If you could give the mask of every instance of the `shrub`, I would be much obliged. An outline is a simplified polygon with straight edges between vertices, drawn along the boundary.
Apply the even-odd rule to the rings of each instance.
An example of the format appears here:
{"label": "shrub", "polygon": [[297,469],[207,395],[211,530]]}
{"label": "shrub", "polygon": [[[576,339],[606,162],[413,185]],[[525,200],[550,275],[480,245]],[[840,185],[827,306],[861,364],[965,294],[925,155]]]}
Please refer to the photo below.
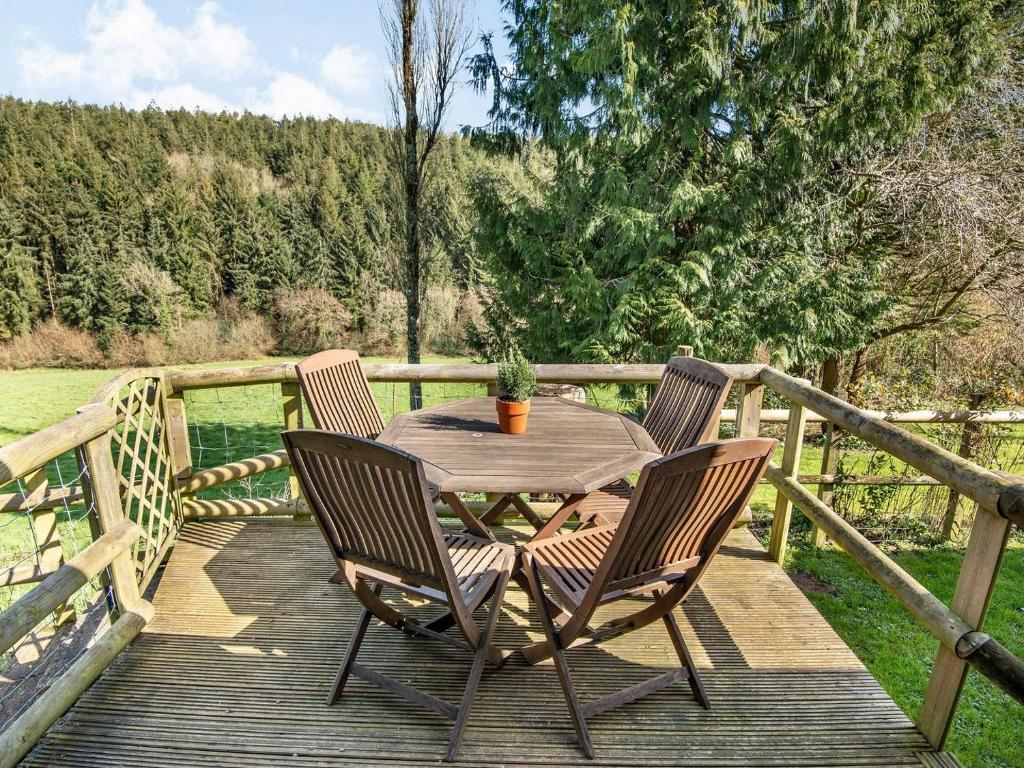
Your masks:
{"label": "shrub", "polygon": [[361,334],[358,345],[363,352],[379,354],[395,354],[404,348],[406,328],[406,302],[401,292],[390,290],[379,290],[369,296],[368,309],[361,318],[360,327]]}
{"label": "shrub", "polygon": [[220,326],[217,319],[209,317],[185,320],[171,333],[170,354],[174,363],[199,363],[222,358],[223,353]]}
{"label": "shrub", "polygon": [[146,332],[132,334],[125,331],[121,331],[112,337],[107,353],[107,363],[115,367],[152,367],[166,365],[174,361],[167,343],[161,334]]}
{"label": "shrub", "polygon": [[0,367],[9,368],[50,367],[73,368],[89,368],[104,365],[104,360],[94,337],[84,332],[70,327],[55,319],[50,319],[38,325],[30,331],[0,344]]}
{"label": "shrub", "polygon": [[221,359],[232,360],[243,360],[270,356],[277,345],[277,341],[269,324],[263,317],[250,312],[240,316],[228,326],[221,351]]}
{"label": "shrub", "polygon": [[274,310],[279,349],[285,353],[304,355],[342,345],[352,320],[351,315],[344,305],[329,293],[319,289],[301,289],[297,290],[279,289],[274,296]]}
{"label": "shrub", "polygon": [[536,373],[523,354],[517,346],[511,345],[498,363],[498,370],[497,381],[501,399],[514,402],[523,402],[529,399],[536,392],[537,382]]}

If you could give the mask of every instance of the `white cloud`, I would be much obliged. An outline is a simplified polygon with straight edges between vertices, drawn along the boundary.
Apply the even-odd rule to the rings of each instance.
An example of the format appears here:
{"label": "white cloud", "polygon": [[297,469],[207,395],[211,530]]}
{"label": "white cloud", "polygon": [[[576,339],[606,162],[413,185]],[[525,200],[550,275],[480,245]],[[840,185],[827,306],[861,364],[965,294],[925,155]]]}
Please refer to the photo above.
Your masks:
{"label": "white cloud", "polygon": [[365,93],[381,80],[380,67],[375,55],[358,45],[352,45],[335,45],[326,55],[320,65],[321,76],[329,84],[342,93]]}
{"label": "white cloud", "polygon": [[280,72],[272,80],[266,88],[260,91],[250,91],[245,106],[252,112],[278,117],[293,116],[330,117],[375,120],[377,116],[367,111],[345,104],[320,86],[310,80],[292,73]]}
{"label": "white cloud", "polygon": [[82,81],[86,59],[83,55],[60,51],[48,42],[40,41],[34,43],[31,47],[22,49],[18,54],[18,63],[24,83],[31,88],[58,86]]}
{"label": "white cloud", "polygon": [[189,26],[179,27],[163,24],[145,0],[105,0],[93,4],[88,14],[83,36],[86,50],[78,52],[59,51],[46,41],[36,41],[19,53],[22,80],[28,85],[38,87],[58,87],[87,84],[120,101],[141,83],[157,84],[178,82],[184,72],[200,72],[205,77],[223,80],[236,79],[254,67],[257,61],[254,48],[244,29],[223,20],[219,6],[211,1],[197,7]]}
{"label": "white cloud", "polygon": [[185,23],[178,25],[164,23],[147,0],[95,0],[89,10],[78,48],[61,49],[44,39],[28,37],[16,56],[21,78],[27,88],[38,91],[37,98],[85,95],[86,100],[119,103],[141,110],[151,103],[165,109],[185,108],[216,112],[247,110],[277,118],[291,116],[336,117],[380,122],[379,114],[350,105],[349,100],[365,100],[384,75],[374,54],[358,45],[336,45],[321,59],[302,50],[289,50],[296,66],[313,73],[308,76],[270,68],[262,62],[245,28],[229,22],[216,2],[206,1],[194,9]]}

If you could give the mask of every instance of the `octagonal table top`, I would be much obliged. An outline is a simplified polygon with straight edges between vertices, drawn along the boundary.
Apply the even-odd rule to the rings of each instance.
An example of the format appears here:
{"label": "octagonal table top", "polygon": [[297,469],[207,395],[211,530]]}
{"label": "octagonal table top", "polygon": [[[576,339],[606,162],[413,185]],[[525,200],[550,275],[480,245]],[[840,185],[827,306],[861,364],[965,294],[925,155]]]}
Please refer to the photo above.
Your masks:
{"label": "octagonal table top", "polygon": [[525,435],[509,435],[499,432],[494,397],[478,397],[396,415],[377,439],[422,458],[428,480],[443,492],[536,493],[582,494],[590,492],[641,469],[646,463],[662,455],[642,426],[623,415],[559,397],[533,397]]}

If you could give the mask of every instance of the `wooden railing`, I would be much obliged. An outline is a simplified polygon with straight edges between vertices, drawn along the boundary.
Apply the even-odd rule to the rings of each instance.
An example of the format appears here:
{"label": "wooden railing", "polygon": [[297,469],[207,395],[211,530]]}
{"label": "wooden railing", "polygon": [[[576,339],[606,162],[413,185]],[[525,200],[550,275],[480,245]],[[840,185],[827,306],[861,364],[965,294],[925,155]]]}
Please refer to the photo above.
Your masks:
{"label": "wooden railing", "polygon": [[[101,404],[85,406],[77,415],[0,449],[0,487],[20,479],[45,476],[45,465],[70,451],[81,450],[88,469],[88,488],[82,491],[90,496],[99,524],[99,536],[77,555],[48,572],[38,573],[38,584],[0,614],[0,655],[9,651],[49,615],[60,610],[91,580],[106,570],[116,602],[117,618],[111,627],[0,733],[0,768],[14,766],[57,719],[72,705],[152,617],[152,606],[140,597],[131,550],[143,536],[143,529],[123,516],[117,471],[110,449],[111,434],[120,427],[116,410]],[[48,538],[47,547],[51,549],[53,538]]]}
{"label": "wooden railing", "polygon": [[[909,610],[942,644],[917,723],[937,749],[945,741],[968,665],[998,684],[1019,701],[1024,701],[1024,664],[981,629],[1011,524],[1024,525],[1024,479],[994,473],[893,425],[894,421],[934,422],[983,420],[983,414],[919,412],[907,417],[857,409],[799,380],[762,365],[723,365],[738,386],[738,407],[726,413],[739,436],[757,436],[763,422],[786,421],[786,436],[781,464],[770,468],[767,480],[777,489],[769,552],[782,563],[794,505],[813,522],[819,540],[827,535]],[[305,511],[293,478],[288,485],[288,498],[196,499],[196,494],[289,465],[286,454],[280,449],[237,459],[217,467],[193,468],[187,395],[190,390],[257,385],[280,386],[281,424],[290,429],[302,424],[302,404],[293,363],[238,368],[127,372],[109,384],[75,417],[0,450],[0,488],[14,478],[27,476],[60,453],[80,446],[89,470],[88,488],[101,524],[99,539],[78,557],[59,567],[0,617],[13,636],[36,616],[62,602],[98,569],[107,568],[122,612],[114,627],[2,734],[0,768],[15,762],[149,620],[153,607],[138,598],[139,585],[147,582],[175,536],[182,518],[277,514],[302,515]],[[837,481],[835,475],[800,476],[798,472],[804,424],[820,418],[907,463],[928,478],[979,504],[953,603],[947,607],[804,485]],[[652,385],[660,380],[662,365],[537,365],[540,383],[596,385]],[[494,365],[372,365],[365,366],[369,379],[379,382],[470,383],[492,385],[497,378]],[[122,437],[130,427],[147,439],[165,463],[131,472],[139,448]],[[761,411],[766,388],[789,400],[789,409]],[[1022,422],[1024,414],[1007,413],[1002,423]],[[144,410],[149,420],[131,421]]]}
{"label": "wooden railing", "polygon": [[[850,555],[917,618],[942,644],[918,722],[922,731],[934,746],[942,746],[949,731],[967,665],[973,666],[1019,700],[1024,702],[1024,665],[996,641],[980,631],[1011,521],[1023,524],[1024,480],[991,472],[898,427],[893,423],[1024,423],[1024,413],[1010,411],[997,413],[920,411],[905,413],[860,410],[815,388],[809,383],[761,365],[724,365],[739,389],[737,408],[723,412],[739,436],[757,436],[763,423],[786,422],[782,463],[771,467],[766,478],[777,490],[769,550],[774,559],[783,562],[794,505],[810,519],[818,544],[827,536]],[[798,475],[805,425],[809,420],[834,424],[922,472],[909,483],[943,484],[979,506],[952,608],[944,605],[821,499],[820,487],[849,483],[890,483],[902,480],[873,476]],[[293,364],[287,364],[209,371],[171,371],[166,378],[176,397],[191,389],[280,383],[285,404],[297,379]],[[639,385],[659,382],[662,365],[537,365],[539,383]],[[369,380],[379,382],[451,382],[493,384],[496,379],[495,365],[365,365]],[[188,473],[180,478],[181,489],[189,495],[288,465],[287,455],[278,450],[258,456]],[[306,511],[294,492],[289,499],[188,499],[182,503],[185,517],[300,514]],[[791,400],[789,409],[761,410],[765,388]],[[812,494],[804,484],[818,484],[819,494]],[[301,414],[292,406],[291,426]],[[187,435],[174,440],[184,444]]]}

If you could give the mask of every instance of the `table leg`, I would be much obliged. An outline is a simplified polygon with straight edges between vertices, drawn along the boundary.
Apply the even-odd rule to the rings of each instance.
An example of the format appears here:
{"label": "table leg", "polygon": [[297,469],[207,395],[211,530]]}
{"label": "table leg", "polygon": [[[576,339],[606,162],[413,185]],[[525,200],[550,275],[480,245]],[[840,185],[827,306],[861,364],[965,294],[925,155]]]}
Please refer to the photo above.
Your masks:
{"label": "table leg", "polygon": [[565,499],[562,505],[537,532],[529,541],[534,541],[549,538],[556,535],[560,529],[576,511],[580,503],[586,498],[586,494],[570,494]]}
{"label": "table leg", "polygon": [[494,541],[496,540],[488,528],[468,510],[456,493],[448,492],[442,492],[440,495],[441,499],[449,505],[463,523],[467,531],[474,535]]}
{"label": "table leg", "polygon": [[490,526],[494,524],[502,513],[513,500],[516,496],[513,494],[505,494],[492,505],[479,519],[482,524],[486,526]]}
{"label": "table leg", "polygon": [[513,505],[519,513],[524,518],[539,531],[544,527],[544,522],[524,498],[517,494],[512,496],[511,501]]}

